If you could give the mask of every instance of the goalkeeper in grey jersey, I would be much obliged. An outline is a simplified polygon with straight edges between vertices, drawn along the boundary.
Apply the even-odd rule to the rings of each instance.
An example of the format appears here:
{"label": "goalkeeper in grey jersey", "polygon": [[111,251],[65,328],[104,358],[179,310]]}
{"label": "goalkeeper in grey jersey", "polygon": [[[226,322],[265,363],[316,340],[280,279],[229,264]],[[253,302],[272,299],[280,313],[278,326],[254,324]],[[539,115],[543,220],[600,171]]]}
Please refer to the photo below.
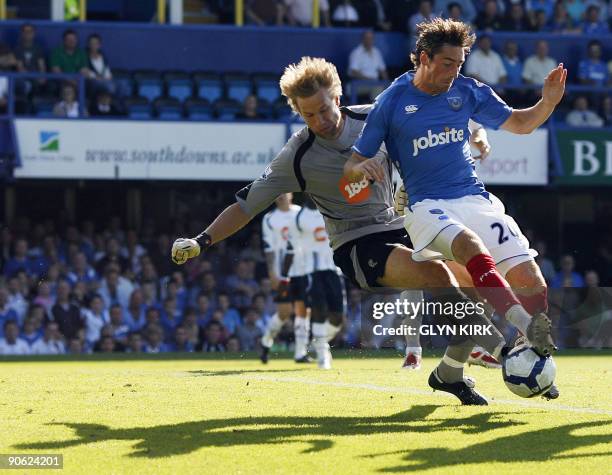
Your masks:
{"label": "goalkeeper in grey jersey", "polygon": [[[403,225],[403,220],[394,209],[390,166],[383,147],[376,156],[385,166],[385,181],[348,183],[344,177],[344,165],[351,155],[351,147],[362,130],[370,106],[339,107],[342,88],[335,66],[321,58],[302,58],[301,62],[287,67],[280,81],[281,89],[294,111],[301,115],[307,126],[295,134],[257,180],[236,193],[236,202],[228,207],[199,235],[191,239],[178,238],[171,249],[174,263],[182,264],[239,230],[283,193],[300,191],[308,194],[324,217],[336,264],[351,281],[363,289],[372,291],[378,288],[413,289],[441,289],[440,299],[447,301],[461,301],[466,297],[457,290],[449,293],[449,289],[458,287],[458,281],[442,261],[415,262],[412,257],[411,245]],[[473,389],[473,384],[463,377],[463,367],[473,346],[464,344],[448,346],[445,357],[429,379],[430,387],[455,394],[463,404],[484,405],[488,402]],[[505,343],[501,334],[497,330],[491,335],[483,337],[472,336],[473,341],[498,358]],[[463,324],[489,324],[481,315],[482,320],[470,322],[462,320]],[[341,322],[329,322],[336,326]]]}

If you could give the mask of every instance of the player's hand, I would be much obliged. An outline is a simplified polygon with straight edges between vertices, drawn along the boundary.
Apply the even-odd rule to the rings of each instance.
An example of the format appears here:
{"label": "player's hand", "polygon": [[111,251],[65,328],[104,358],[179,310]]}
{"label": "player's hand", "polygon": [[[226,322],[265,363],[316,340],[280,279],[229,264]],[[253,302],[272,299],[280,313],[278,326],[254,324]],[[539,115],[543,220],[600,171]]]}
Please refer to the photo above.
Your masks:
{"label": "player's hand", "polygon": [[472,145],[477,148],[480,152],[478,156],[472,158],[477,159],[484,161],[489,155],[491,151],[491,147],[489,143],[485,140],[479,139],[475,139],[472,141]]}
{"label": "player's hand", "polygon": [[367,180],[382,182],[385,178],[385,171],[384,167],[380,161],[373,159],[367,159],[356,164],[353,168],[354,174],[362,174]]}
{"label": "player's hand", "polygon": [[547,75],[544,81],[542,92],[542,101],[549,104],[554,107],[561,101],[564,95],[567,75],[567,70],[563,68],[563,63],[561,63]]}
{"label": "player's hand", "polygon": [[190,259],[199,256],[200,252],[200,246],[196,240],[192,239],[178,238],[173,244],[171,254],[172,260],[175,264],[182,265]]}
{"label": "player's hand", "polygon": [[403,184],[397,188],[394,198],[394,207],[396,211],[400,216],[404,216],[405,212],[405,206],[407,205],[407,201],[408,197]]}

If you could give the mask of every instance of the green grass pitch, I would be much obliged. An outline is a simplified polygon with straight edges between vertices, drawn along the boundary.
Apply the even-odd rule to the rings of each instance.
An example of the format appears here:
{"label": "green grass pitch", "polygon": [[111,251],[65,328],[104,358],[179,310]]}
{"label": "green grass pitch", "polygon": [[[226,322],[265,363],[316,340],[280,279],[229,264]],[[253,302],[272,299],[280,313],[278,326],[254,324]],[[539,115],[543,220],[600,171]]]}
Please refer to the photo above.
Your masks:
{"label": "green grass pitch", "polygon": [[177,358],[169,356],[122,360],[105,358],[1,361],[0,366],[0,453],[56,453],[64,455],[64,469],[54,473],[266,473],[380,473],[409,472],[433,474],[503,474],[532,473],[593,475],[612,472],[612,352],[564,352],[556,358],[561,398],[553,402],[515,397],[504,387],[500,371],[471,366],[466,372],[477,379],[477,388],[491,400],[488,407],[463,407],[451,396],[429,390],[425,381],[439,358],[427,357],[420,372],[400,371],[401,357],[394,353],[344,353],[335,359],[333,371],[319,371],[313,366],[297,365],[287,358],[276,358],[265,367],[252,357],[221,359],[193,355]]}

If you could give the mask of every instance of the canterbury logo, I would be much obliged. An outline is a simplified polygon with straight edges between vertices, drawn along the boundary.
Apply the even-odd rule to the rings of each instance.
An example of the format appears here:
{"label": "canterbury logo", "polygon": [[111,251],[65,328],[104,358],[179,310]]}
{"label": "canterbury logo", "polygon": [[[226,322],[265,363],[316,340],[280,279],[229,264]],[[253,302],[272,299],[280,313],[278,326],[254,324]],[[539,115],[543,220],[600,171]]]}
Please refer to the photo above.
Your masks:
{"label": "canterbury logo", "polygon": [[452,128],[453,129],[446,128],[444,132],[438,133],[432,133],[431,129],[427,131],[427,135],[414,139],[413,140],[413,156],[417,156],[420,150],[424,150],[429,148],[451,143],[462,142],[464,139],[464,130]]}
{"label": "canterbury logo", "polygon": [[418,110],[418,106],[414,105],[407,105],[404,110],[405,110],[406,113],[409,114],[416,112]]}

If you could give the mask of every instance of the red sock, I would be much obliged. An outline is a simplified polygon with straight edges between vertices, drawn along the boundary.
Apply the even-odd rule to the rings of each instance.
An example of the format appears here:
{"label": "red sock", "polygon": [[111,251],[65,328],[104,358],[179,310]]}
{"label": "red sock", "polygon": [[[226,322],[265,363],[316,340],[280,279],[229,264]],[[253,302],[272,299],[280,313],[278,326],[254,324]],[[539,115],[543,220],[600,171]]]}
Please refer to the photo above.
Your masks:
{"label": "red sock", "polygon": [[493,258],[485,254],[480,254],[475,256],[466,264],[466,268],[470,274],[473,282],[479,292],[495,309],[500,315],[505,316],[509,308],[520,303],[497,270]]}
{"label": "red sock", "polygon": [[517,293],[517,297],[523,306],[529,314],[534,315],[544,312],[545,314],[548,310],[547,291],[545,287],[542,293],[528,296],[518,295]]}

